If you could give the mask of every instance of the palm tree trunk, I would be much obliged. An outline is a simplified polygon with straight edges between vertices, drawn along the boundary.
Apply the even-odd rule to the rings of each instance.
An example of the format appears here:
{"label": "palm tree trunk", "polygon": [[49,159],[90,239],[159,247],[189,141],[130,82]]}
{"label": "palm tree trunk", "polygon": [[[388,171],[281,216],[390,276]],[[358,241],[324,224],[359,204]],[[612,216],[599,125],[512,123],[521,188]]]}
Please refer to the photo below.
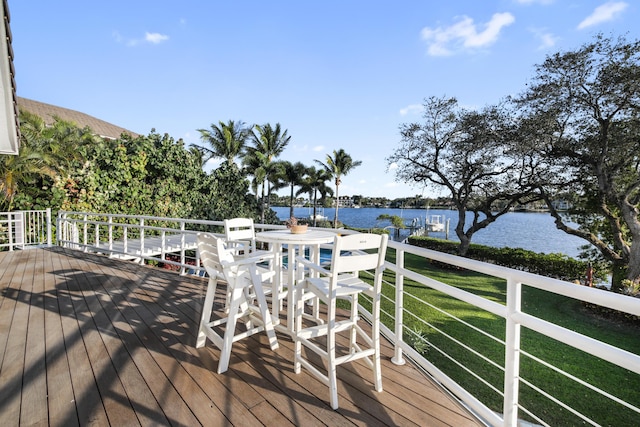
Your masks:
{"label": "palm tree trunk", "polygon": [[317,190],[314,190],[313,197],[313,227],[316,227],[317,225],[317,218],[316,214],[317,206]]}
{"label": "palm tree trunk", "polygon": [[291,185],[290,200],[290,213],[289,217],[291,218],[294,217],[294,187],[295,186]]}
{"label": "palm tree trunk", "polygon": [[338,218],[339,198],[339,191],[338,193],[339,186],[340,185],[336,184],[335,203],[335,211],[333,229],[337,228]]}
{"label": "palm tree trunk", "polygon": [[262,224],[266,223],[265,222],[265,184],[263,181],[261,191],[260,205],[261,221]]}

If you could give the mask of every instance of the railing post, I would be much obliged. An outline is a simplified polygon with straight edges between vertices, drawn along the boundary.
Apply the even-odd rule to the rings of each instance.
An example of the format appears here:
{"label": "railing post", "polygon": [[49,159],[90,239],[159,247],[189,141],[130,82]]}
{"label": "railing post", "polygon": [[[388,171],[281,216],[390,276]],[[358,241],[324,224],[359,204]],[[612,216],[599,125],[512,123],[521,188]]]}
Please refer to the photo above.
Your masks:
{"label": "railing post", "polygon": [[145,235],[144,228],[144,218],[141,218],[140,221],[140,260],[139,264],[144,265],[145,260],[144,257],[144,248],[145,250],[144,239]]}
{"label": "railing post", "polygon": [[185,255],[185,241],[186,237],[184,231],[185,233],[185,222],[181,220],[180,224],[181,236],[181,252],[180,250],[181,258],[181,265],[182,263],[180,274],[182,275],[186,274],[186,270],[185,266],[186,262]]}
{"label": "railing post", "polygon": [[397,365],[404,365],[405,361],[402,356],[402,349],[401,344],[403,341],[403,288],[404,275],[400,273],[400,270],[404,268],[404,250],[400,249],[396,249],[396,264],[398,268],[396,275],[395,300],[395,342],[394,355],[392,358],[392,362]]}
{"label": "railing post", "polygon": [[109,257],[113,257],[113,217],[109,214],[108,221],[108,239]]}
{"label": "railing post", "polygon": [[47,208],[46,210],[46,214],[47,234],[47,244],[48,246],[52,246],[52,223],[51,212],[51,208]]}
{"label": "railing post", "polygon": [[506,323],[505,373],[504,384],[504,401],[503,405],[504,425],[508,427],[514,427],[518,425],[519,374],[520,350],[520,324],[513,320],[515,314],[521,312],[522,288],[522,284],[510,278],[507,281],[507,289],[506,306],[507,310]]}
{"label": "railing post", "polygon": [[128,219],[125,219],[125,221],[123,224],[123,252],[124,254],[128,254],[128,225],[126,221]]}
{"label": "railing post", "polygon": [[58,244],[66,248],[70,248],[69,241],[69,229],[68,231],[69,226],[67,218],[69,213],[65,212],[61,214],[58,214],[57,225],[57,240]]}
{"label": "railing post", "polygon": [[7,216],[8,220],[8,233],[9,247],[9,251],[13,251],[13,223],[12,225],[13,213],[9,212]]}
{"label": "railing post", "polygon": [[84,252],[88,252],[88,216],[86,213],[83,217],[83,250]]}
{"label": "railing post", "polygon": [[56,244],[60,246],[61,244],[61,240],[64,236],[64,230],[62,230],[61,225],[62,216],[65,215],[59,211],[57,216],[56,219]]}

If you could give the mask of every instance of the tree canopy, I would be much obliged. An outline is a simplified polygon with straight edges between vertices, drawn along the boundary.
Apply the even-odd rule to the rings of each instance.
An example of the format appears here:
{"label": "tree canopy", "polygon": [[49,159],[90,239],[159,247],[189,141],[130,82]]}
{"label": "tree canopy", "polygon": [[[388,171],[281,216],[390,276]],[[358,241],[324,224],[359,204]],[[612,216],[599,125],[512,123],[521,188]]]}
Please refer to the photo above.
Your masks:
{"label": "tree canopy", "polygon": [[[522,94],[507,100],[503,105],[486,107],[479,111],[468,111],[458,107],[455,98],[428,98],[425,102],[424,123],[405,124],[400,127],[401,143],[387,160],[389,165],[397,165],[396,178],[401,181],[447,188],[460,215],[456,233],[460,240],[460,253],[464,254],[474,232],[486,226],[518,204],[544,200],[559,229],[587,240],[614,269],[614,286],[619,285],[622,277],[638,285],[640,279],[640,42],[597,35],[594,40],[573,51],[554,53],[536,67],[534,77]],[[572,203],[568,214],[557,210],[555,201],[560,197]],[[471,224],[464,230],[466,211],[474,213]]]}
{"label": "tree canopy", "polygon": [[[627,279],[637,284],[640,280],[640,41],[628,41],[622,37],[615,39],[597,35],[594,41],[572,51],[553,54],[537,67],[534,79],[515,101],[524,120],[537,129],[536,133],[528,133],[547,163],[556,169],[555,179],[544,183],[540,188],[559,229],[586,240]],[[555,209],[552,199],[559,192],[573,194],[571,215],[564,215]]]}
{"label": "tree canopy", "polygon": [[[455,231],[460,241],[459,253],[465,256],[474,233],[486,227],[511,210],[515,205],[528,203],[539,198],[535,191],[536,166],[530,159],[531,153],[518,144],[514,123],[507,110],[499,106],[490,106],[480,111],[471,111],[460,108],[456,99],[431,97],[424,101],[423,123],[402,124],[400,128],[401,142],[387,161],[389,165],[394,164],[398,166],[395,173],[398,180],[429,186],[443,187],[447,189],[458,214],[458,221]],[[467,212],[472,213],[472,218],[468,221]]]}

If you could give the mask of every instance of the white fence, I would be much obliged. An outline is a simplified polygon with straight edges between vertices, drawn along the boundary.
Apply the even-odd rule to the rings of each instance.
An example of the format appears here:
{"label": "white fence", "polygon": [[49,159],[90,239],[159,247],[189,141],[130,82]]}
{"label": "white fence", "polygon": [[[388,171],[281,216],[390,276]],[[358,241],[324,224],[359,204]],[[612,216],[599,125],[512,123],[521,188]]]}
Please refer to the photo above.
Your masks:
{"label": "white fence", "polygon": [[[57,241],[58,245],[88,252],[102,253],[111,257],[129,260],[139,263],[153,263],[172,266],[182,274],[192,273],[204,275],[204,269],[199,264],[196,251],[196,234],[203,230],[223,237],[223,221],[194,220],[190,219],[146,216],[59,211],[57,221]],[[259,229],[277,229],[285,226],[255,226]]]}
{"label": "white fence", "polygon": [[[534,393],[558,410],[567,412],[580,425],[600,425],[593,414],[585,414],[554,392],[555,384],[536,384],[529,378],[532,370],[547,369],[567,383],[572,398],[594,394],[598,400],[606,401],[611,411],[628,411],[634,416],[640,415],[639,401],[626,401],[615,394],[630,387],[640,390],[640,356],[613,343],[607,343],[589,336],[589,331],[575,332],[538,313],[532,291],[553,294],[584,304],[591,304],[640,317],[640,299],[437,252],[391,241],[386,267],[393,277],[385,281],[384,312],[385,322],[384,333],[395,346],[394,362],[401,365],[407,356],[438,381],[489,425],[502,426],[517,426],[519,419],[524,418],[541,425],[552,425],[547,413],[523,398],[522,388]],[[88,213],[60,212],[58,218],[58,244],[86,251],[99,252],[139,262],[161,262],[175,266],[182,273],[200,274],[193,237],[199,230],[222,233],[222,222]],[[574,349],[587,359],[611,365],[612,369],[621,369],[626,372],[625,381],[618,390],[600,390],[597,379],[570,372],[557,362],[545,360],[543,349],[530,348],[530,334],[538,334],[549,344]],[[433,261],[458,269],[462,273],[479,273],[495,279],[502,284],[501,299],[494,296],[484,296],[421,274],[415,266]],[[468,304],[470,318],[456,317],[449,312],[452,301]],[[504,329],[504,336],[494,336],[481,328],[482,322],[500,322]],[[422,318],[415,315],[417,306],[434,311],[441,320]],[[451,378],[460,373],[481,386],[465,387]],[[478,349],[470,344],[471,336],[477,334],[491,343]],[[461,336],[454,336],[449,327],[451,323],[469,330]],[[467,358],[479,359],[486,368],[472,369],[478,363],[469,363]],[[433,334],[443,337],[451,344],[437,344]],[[489,378],[488,371],[496,371],[499,380]],[[479,392],[480,388],[488,389],[493,398]],[[421,296],[422,291],[432,292],[433,298]],[[258,229],[283,227],[256,225]],[[462,348],[463,359],[453,347]],[[488,354],[497,349],[500,356]],[[170,260],[169,251],[176,255]]]}
{"label": "white fence", "polygon": [[51,245],[52,241],[51,218],[51,209],[44,210],[34,210],[7,212],[0,212],[0,250],[6,250],[23,249],[36,246]]}

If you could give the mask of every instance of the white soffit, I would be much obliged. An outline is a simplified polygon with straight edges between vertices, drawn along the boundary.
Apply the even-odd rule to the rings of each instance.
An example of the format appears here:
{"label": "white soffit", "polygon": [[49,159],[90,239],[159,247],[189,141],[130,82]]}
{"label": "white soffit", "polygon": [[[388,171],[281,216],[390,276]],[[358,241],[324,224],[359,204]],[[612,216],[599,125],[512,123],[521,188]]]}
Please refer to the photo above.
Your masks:
{"label": "white soffit", "polygon": [[2,97],[0,104],[0,154],[17,154],[19,147],[19,129],[17,117],[17,105],[15,91],[15,74],[13,64],[13,53],[11,45],[10,18],[8,7],[7,0],[0,0],[0,15],[3,19],[3,22],[0,26],[0,93]]}

